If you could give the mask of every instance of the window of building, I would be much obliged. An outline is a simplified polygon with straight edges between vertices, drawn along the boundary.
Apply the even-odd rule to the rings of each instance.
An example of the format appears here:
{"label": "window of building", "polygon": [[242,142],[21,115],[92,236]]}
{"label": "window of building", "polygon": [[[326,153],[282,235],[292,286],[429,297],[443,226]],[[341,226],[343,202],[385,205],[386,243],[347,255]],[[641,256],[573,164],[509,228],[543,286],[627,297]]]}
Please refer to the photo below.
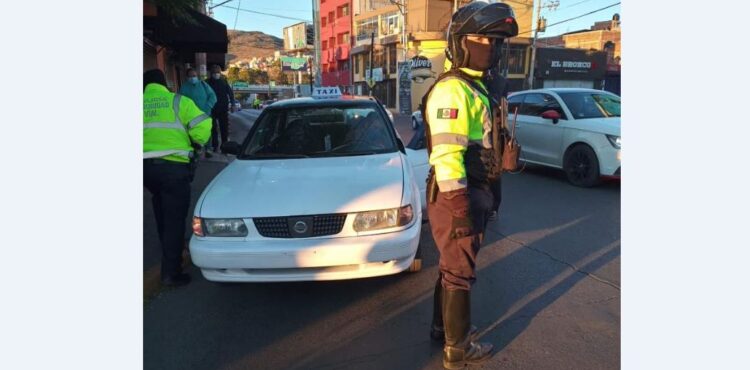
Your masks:
{"label": "window of building", "polygon": [[340,44],[349,44],[349,33],[347,32],[343,33],[338,34],[338,39],[337,43]]}
{"label": "window of building", "polygon": [[334,21],[334,12],[332,11],[328,13],[328,23],[333,23]]}
{"label": "window of building", "polygon": [[349,6],[350,5],[346,4],[341,7],[342,11],[342,16],[349,16]]}
{"label": "window of building", "polygon": [[377,37],[378,28],[378,18],[376,17],[369,18],[357,21],[355,25],[356,32],[357,38],[356,36],[357,41],[369,40],[373,31]]}
{"label": "window of building", "polygon": [[324,27],[325,27],[327,23],[327,19],[326,17],[322,17],[321,20],[321,26]]}
{"label": "window of building", "polygon": [[390,14],[383,15],[381,25],[381,36],[394,34],[399,32],[400,17],[400,13],[388,13]]}
{"label": "window of building", "polygon": [[352,60],[354,71],[355,74],[359,74],[359,65],[361,57],[361,55],[359,54],[353,56]]}
{"label": "window of building", "polygon": [[501,60],[501,67],[506,60],[505,56],[505,52],[508,52],[507,63],[508,61],[508,74],[525,74],[526,48],[525,46],[515,45],[511,45],[508,51],[507,46],[503,46],[503,57]]}
{"label": "window of building", "polygon": [[329,40],[329,47],[333,48],[335,46],[336,42],[335,37],[330,37]]}
{"label": "window of building", "polygon": [[321,44],[321,49],[323,50],[327,49],[328,44],[326,40],[322,40],[321,42],[322,46]]}

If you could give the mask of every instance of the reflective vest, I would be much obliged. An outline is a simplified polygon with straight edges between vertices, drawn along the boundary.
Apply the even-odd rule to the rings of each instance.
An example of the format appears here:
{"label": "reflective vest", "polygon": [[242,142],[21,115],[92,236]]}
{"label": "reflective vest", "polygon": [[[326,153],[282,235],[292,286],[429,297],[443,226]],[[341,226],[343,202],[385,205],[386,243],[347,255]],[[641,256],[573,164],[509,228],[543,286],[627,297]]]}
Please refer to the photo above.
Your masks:
{"label": "reflective vest", "polygon": [[210,137],[212,124],[211,117],[200,110],[191,99],[172,93],[163,85],[153,83],[147,85],[144,91],[143,102],[143,158],[158,158],[178,162],[188,163],[193,150],[192,143],[204,145]]}
{"label": "reflective vest", "polygon": [[453,191],[467,187],[467,174],[464,155],[470,145],[476,145],[486,149],[492,149],[491,137],[492,123],[490,102],[487,95],[487,90],[481,81],[482,72],[461,68],[462,72],[474,79],[484,91],[478,91],[460,78],[451,76],[443,78],[434,85],[426,99],[425,112],[429,129],[431,148],[429,163],[433,166],[438,186],[441,192]]}

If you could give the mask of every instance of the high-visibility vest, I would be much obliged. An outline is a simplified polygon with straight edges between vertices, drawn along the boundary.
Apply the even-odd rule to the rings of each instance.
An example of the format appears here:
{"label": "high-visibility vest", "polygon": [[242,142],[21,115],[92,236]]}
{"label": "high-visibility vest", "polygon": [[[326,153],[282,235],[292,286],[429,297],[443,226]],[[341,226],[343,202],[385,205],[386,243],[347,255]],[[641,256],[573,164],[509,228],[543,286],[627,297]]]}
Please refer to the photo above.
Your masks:
{"label": "high-visibility vest", "polygon": [[440,192],[457,190],[467,187],[467,178],[464,155],[469,145],[478,145],[486,149],[492,149],[491,137],[492,123],[490,103],[487,90],[481,81],[482,72],[462,68],[463,72],[474,79],[478,86],[482,87],[485,91],[480,91],[475,89],[465,81],[457,77],[446,77],[437,82],[427,96],[425,107],[426,119],[429,129],[431,148],[429,163],[434,167],[435,175]]}
{"label": "high-visibility vest", "polygon": [[177,162],[188,163],[193,150],[192,143],[205,144],[210,137],[212,121],[210,116],[201,111],[191,99],[171,92],[163,85],[153,83],[147,85],[144,91],[143,102],[143,158],[160,158]]}

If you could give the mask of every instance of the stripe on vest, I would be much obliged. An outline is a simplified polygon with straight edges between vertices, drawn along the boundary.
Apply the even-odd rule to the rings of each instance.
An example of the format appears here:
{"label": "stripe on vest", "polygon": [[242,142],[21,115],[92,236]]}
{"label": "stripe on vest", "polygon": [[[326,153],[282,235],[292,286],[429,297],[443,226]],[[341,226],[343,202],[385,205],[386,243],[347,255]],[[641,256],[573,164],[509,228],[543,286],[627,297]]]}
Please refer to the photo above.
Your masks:
{"label": "stripe on vest", "polygon": [[153,158],[157,158],[164,157],[170,155],[182,155],[188,158],[190,157],[190,151],[180,150],[165,150],[161,151],[152,151],[143,153],[143,159]]}
{"label": "stripe on vest", "polygon": [[435,134],[431,136],[433,146],[443,144],[447,144],[460,145],[465,147],[469,144],[468,136],[459,134],[449,133],[442,133],[438,134]]}
{"label": "stripe on vest", "polygon": [[180,108],[181,94],[175,94],[173,100],[173,106],[175,117],[175,122],[180,123],[181,125],[180,114],[179,116]]}
{"label": "stripe on vest", "polygon": [[188,124],[188,129],[191,129],[203,121],[211,118],[210,116],[204,113],[197,117],[191,120]]}
{"label": "stripe on vest", "polygon": [[143,127],[145,128],[143,129],[152,128],[160,128],[175,129],[184,130],[184,128],[181,123],[175,122],[151,122],[147,123],[144,123]]}

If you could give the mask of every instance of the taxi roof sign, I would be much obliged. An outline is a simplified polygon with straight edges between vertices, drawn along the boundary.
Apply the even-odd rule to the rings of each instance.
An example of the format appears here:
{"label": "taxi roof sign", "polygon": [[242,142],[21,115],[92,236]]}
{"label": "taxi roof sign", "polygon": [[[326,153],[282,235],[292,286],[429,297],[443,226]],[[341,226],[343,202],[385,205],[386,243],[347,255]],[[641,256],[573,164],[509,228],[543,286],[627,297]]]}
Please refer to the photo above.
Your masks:
{"label": "taxi roof sign", "polygon": [[335,86],[333,87],[317,87],[313,89],[312,96],[314,98],[337,98],[343,96],[339,88]]}

